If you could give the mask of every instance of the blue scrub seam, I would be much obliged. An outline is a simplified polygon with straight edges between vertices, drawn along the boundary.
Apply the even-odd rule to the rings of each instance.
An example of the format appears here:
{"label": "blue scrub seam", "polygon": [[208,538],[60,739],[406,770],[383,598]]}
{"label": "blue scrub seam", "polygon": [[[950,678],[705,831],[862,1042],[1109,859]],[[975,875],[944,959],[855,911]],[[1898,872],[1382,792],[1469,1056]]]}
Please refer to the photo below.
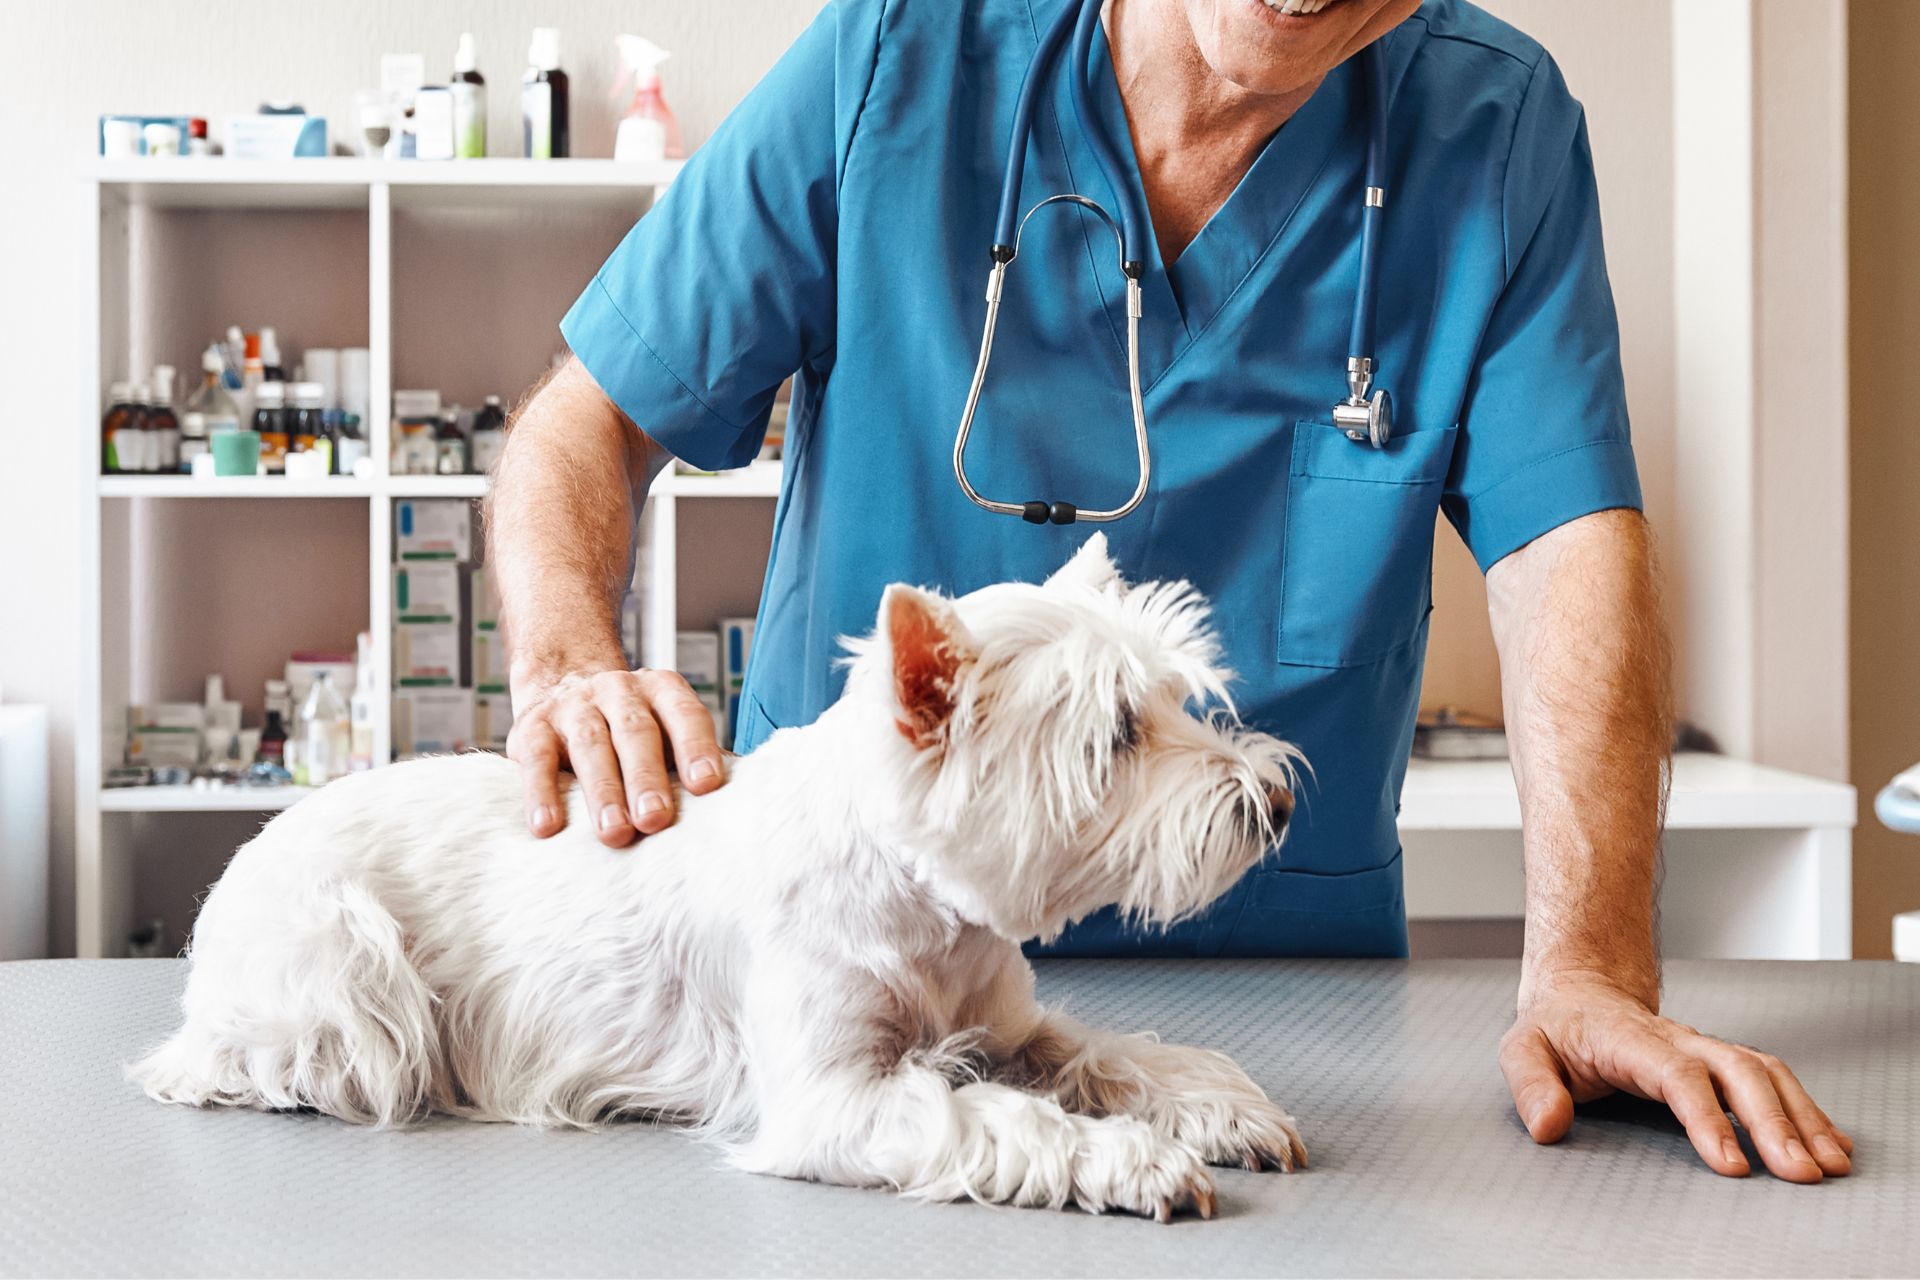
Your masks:
{"label": "blue scrub seam", "polygon": [[868,62],[866,81],[849,125],[844,150],[836,158],[837,167],[835,184],[836,218],[840,210],[840,199],[847,169],[850,165],[852,147],[876,80],[882,38],[892,0],[882,0],[880,14],[875,26],[871,57]]}

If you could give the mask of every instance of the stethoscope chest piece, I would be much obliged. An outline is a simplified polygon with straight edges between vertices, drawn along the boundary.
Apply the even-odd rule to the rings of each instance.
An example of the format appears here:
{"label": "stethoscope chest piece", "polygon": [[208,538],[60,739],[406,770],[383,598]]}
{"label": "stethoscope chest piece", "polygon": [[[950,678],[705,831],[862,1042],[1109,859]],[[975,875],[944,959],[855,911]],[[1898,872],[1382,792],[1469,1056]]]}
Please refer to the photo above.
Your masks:
{"label": "stethoscope chest piece", "polygon": [[1352,441],[1383,450],[1392,437],[1391,397],[1385,389],[1372,389],[1373,360],[1369,357],[1352,357],[1348,362],[1349,397],[1331,407],[1333,424]]}

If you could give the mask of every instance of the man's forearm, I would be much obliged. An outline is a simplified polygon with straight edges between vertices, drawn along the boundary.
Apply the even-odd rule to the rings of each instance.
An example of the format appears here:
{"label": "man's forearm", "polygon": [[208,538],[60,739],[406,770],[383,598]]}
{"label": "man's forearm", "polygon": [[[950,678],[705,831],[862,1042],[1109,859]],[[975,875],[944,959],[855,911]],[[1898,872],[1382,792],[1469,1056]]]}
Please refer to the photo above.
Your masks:
{"label": "man's forearm", "polygon": [[570,360],[536,389],[515,418],[493,480],[487,509],[488,555],[500,597],[504,625],[512,646],[512,679],[516,691],[539,687],[572,672],[616,669],[625,665],[615,618],[621,597],[631,577],[633,534],[641,503],[659,462],[658,451],[614,408],[578,361]]}
{"label": "man's forearm", "polygon": [[1495,565],[1487,580],[1502,671],[1505,715],[1522,810],[1526,872],[1526,941],[1520,1002],[1523,1007],[1544,987],[1574,976],[1601,978],[1656,1008],[1660,993],[1655,905],[1658,847],[1664,812],[1671,734],[1668,647],[1656,591],[1649,530],[1638,512],[1609,510],[1562,526]]}

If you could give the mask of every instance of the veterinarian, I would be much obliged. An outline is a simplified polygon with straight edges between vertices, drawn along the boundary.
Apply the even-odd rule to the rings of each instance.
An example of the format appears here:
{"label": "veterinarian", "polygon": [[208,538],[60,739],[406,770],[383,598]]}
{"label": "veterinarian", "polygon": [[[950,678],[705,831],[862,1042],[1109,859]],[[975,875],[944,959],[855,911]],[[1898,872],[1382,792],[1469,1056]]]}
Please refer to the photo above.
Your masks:
{"label": "veterinarian", "polygon": [[[1566,1134],[1577,1102],[1622,1089],[1669,1105],[1714,1171],[1749,1173],[1721,1100],[1749,1129],[1769,1170],[1800,1183],[1848,1172],[1850,1146],[1782,1062],[1660,1017],[1654,905],[1668,722],[1667,658],[1628,424],[1592,160],[1581,108],[1541,46],[1461,0],[1111,0],[1089,58],[1048,78],[1023,162],[1026,193],[1106,192],[1067,81],[1079,75],[1151,232],[1142,246],[1140,374],[1153,449],[1151,483],[1137,511],[1102,527],[1130,579],[1188,578],[1211,597],[1246,719],[1301,746],[1313,768],[1282,850],[1198,921],[1149,937],[1096,917],[1061,940],[1060,954],[1404,956],[1407,946],[1396,814],[1422,678],[1435,515],[1444,512],[1486,572],[1524,821],[1528,918],[1517,1018],[1498,1055],[1520,1116],[1538,1142]],[[742,466],[759,448],[777,388],[797,370],[784,482],[736,746],[815,718],[838,694],[837,636],[867,630],[884,583],[902,579],[961,593],[995,580],[1044,578],[1095,526],[1037,525],[980,510],[955,483],[951,454],[980,339],[985,275],[1015,102],[1040,38],[1069,0],[838,0],[819,16],[612,255],[562,323],[574,356],[519,414],[493,489],[493,556],[513,643],[514,757],[524,768],[529,825],[543,835],[562,825],[558,770],[576,772],[604,842],[621,846],[674,820],[666,760],[696,795],[722,785],[726,764],[705,711],[674,673],[626,670],[612,619],[647,483],[672,455],[707,469]],[[1139,479],[1126,368],[1127,288],[1109,230],[1088,213],[1056,207],[1026,224],[966,461],[980,493],[1118,507]],[[1358,277],[1368,123],[1357,52],[1381,40],[1388,104],[1375,352],[1394,415],[1384,448],[1335,428]]]}

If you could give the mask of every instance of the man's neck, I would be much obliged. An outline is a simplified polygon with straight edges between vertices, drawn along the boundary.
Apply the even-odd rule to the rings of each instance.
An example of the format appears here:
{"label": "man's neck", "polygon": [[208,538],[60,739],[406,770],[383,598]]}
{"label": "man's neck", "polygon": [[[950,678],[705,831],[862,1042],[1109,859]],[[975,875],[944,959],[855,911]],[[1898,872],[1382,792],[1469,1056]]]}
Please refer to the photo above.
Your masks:
{"label": "man's neck", "polygon": [[1319,81],[1277,96],[1255,93],[1229,81],[1215,72],[1202,54],[1179,0],[1111,0],[1106,18],[1113,65],[1142,167],[1165,162],[1170,156],[1194,152],[1244,156],[1249,164],[1264,144],[1311,97]]}

